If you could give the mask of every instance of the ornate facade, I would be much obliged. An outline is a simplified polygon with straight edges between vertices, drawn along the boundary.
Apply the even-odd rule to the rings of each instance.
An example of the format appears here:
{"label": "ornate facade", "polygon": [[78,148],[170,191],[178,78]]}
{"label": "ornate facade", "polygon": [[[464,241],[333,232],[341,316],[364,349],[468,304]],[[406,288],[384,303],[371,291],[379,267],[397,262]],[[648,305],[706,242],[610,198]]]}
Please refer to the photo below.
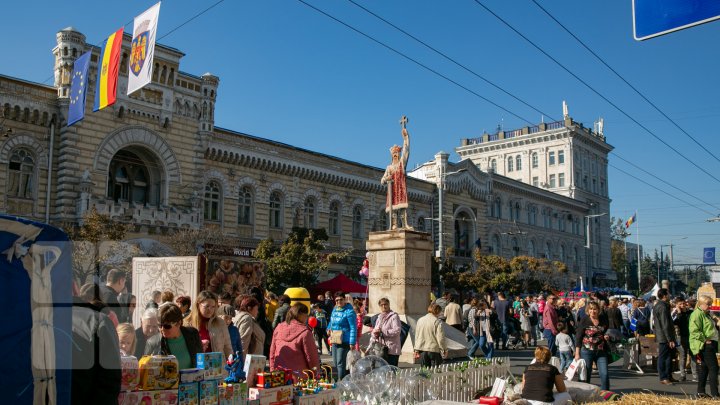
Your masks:
{"label": "ornate facade", "polygon": [[[124,36],[117,104],[95,113],[90,112],[99,49],[85,42],[85,36],[70,27],[59,32],[56,36],[54,85],[49,86],[0,75],[0,211],[56,224],[78,223],[86,211],[92,208],[134,225],[128,238],[162,242],[173,229],[213,227],[239,240],[240,248],[253,248],[262,238],[284,239],[293,226],[325,228],[330,238],[329,249],[353,248],[357,256],[363,256],[368,232],[387,228],[388,221],[384,209],[386,189],[379,182],[384,170],[215,126],[214,109],[221,79],[209,73],[198,76],[179,70],[183,52],[160,44],[156,48],[153,83],[129,96],[125,95],[130,36]],[[548,256],[578,260],[577,268],[582,268],[583,229],[576,233],[576,223],[591,211],[588,202],[513,180],[465,160],[454,165],[447,162],[447,155],[414,171],[408,179],[409,221],[416,229],[432,232],[437,244],[441,236],[437,228],[438,186],[432,166],[438,164],[455,173],[445,176],[443,244],[461,261],[468,260],[476,239],[485,250],[510,256],[527,252],[548,252]],[[93,50],[86,118],[72,127],[65,126],[73,61],[87,50]],[[543,209],[551,208],[552,226],[506,219],[517,202],[521,210],[511,215],[523,215],[536,206],[538,222]],[[498,196],[504,214],[497,218],[493,210]],[[559,229],[558,215],[567,219],[567,229]]]}

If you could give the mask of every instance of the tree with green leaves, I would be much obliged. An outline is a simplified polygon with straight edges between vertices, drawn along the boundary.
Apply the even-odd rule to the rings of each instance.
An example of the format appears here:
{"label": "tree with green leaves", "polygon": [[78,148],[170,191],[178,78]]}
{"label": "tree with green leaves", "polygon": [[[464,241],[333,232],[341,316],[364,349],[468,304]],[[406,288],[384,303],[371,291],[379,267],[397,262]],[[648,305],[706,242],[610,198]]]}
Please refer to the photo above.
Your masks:
{"label": "tree with green leaves", "polygon": [[[325,247],[323,242],[329,239],[324,229],[315,229],[293,228],[287,239],[278,247],[272,239],[266,239],[260,242],[255,252],[255,257],[261,260],[265,263],[266,280],[268,289],[275,292],[280,292],[289,287],[303,287],[307,288],[315,284],[321,271],[325,270],[328,266],[328,257],[323,254]],[[342,257],[334,257],[334,261]]]}

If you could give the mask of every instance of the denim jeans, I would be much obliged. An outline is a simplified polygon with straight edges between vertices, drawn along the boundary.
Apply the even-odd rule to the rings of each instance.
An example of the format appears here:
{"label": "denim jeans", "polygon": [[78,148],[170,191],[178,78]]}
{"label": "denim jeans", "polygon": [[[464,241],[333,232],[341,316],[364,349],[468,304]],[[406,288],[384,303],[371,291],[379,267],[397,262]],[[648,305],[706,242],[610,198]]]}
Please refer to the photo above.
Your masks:
{"label": "denim jeans", "polygon": [[547,346],[550,351],[552,356],[557,356],[557,348],[555,342],[555,336],[550,329],[544,329],[543,331],[543,335],[544,337],[547,341]]}
{"label": "denim jeans", "polygon": [[583,347],[580,353],[582,358],[586,364],[586,380],[582,381],[589,384],[592,372],[592,364],[596,363],[598,372],[601,381],[600,390],[609,390],[608,360],[607,353],[602,350],[589,350]]}
{"label": "denim jeans", "polygon": [[467,336],[471,339],[470,342],[470,347],[468,351],[468,357],[473,357],[477,349],[480,348],[479,338],[481,337],[477,336],[474,336],[471,334]]}
{"label": "denim jeans", "polygon": [[560,366],[560,373],[564,373],[570,365],[574,359],[574,356],[572,351],[559,351],[561,363]]}
{"label": "denim jeans", "polygon": [[718,341],[714,341],[710,344],[705,344],[701,352],[702,362],[698,367],[698,378],[697,393],[699,394],[706,393],[706,383],[709,384],[710,390],[710,395],[714,396],[718,396],[718,361],[716,355],[718,345]]}
{"label": "denim jeans", "polygon": [[478,342],[481,349],[484,353],[485,354],[485,358],[489,360],[493,357],[494,351],[494,343],[492,342],[488,342],[487,337],[484,335],[478,337]]}
{"label": "denim jeans", "polygon": [[[502,326],[500,338],[499,342],[502,341],[502,346],[503,350],[507,350],[508,336],[508,324],[506,323],[501,323]],[[508,316],[510,315],[505,315]]]}
{"label": "denim jeans", "polygon": [[693,356],[690,351],[689,346],[689,341],[683,340],[680,345],[676,346],[678,352],[679,360],[680,377],[686,377],[686,370],[685,366],[686,362],[686,359],[690,358],[689,359],[692,375],[693,377],[697,378],[697,364]]}
{"label": "denim jeans", "polygon": [[672,359],[674,351],[670,346],[669,343],[658,343],[658,356],[657,363],[658,373],[660,381],[666,380],[670,380],[671,376],[672,364]]}
{"label": "denim jeans", "polygon": [[621,331],[625,337],[629,336],[633,333],[632,332],[630,329],[630,320],[628,319],[623,319],[623,325],[621,329]]}
{"label": "denim jeans", "polygon": [[347,355],[350,350],[350,344],[344,343],[339,345],[335,344],[331,345],[331,349],[333,361],[337,369],[338,376],[337,381],[340,381],[347,373],[346,366]]}

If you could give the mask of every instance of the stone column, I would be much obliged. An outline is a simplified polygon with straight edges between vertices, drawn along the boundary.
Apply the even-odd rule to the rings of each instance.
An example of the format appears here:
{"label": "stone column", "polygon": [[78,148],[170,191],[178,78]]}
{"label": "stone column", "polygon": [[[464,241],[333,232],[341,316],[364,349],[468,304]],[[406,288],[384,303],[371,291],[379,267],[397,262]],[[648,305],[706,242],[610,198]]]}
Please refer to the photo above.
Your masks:
{"label": "stone column", "polygon": [[393,310],[401,315],[426,315],[430,298],[431,282],[431,255],[433,248],[433,243],[428,233],[406,230],[371,232],[366,245],[367,249],[370,253],[370,272],[368,280],[369,290],[368,296],[369,302],[369,313],[374,314],[380,312],[377,304],[378,300],[384,297],[389,299]]}

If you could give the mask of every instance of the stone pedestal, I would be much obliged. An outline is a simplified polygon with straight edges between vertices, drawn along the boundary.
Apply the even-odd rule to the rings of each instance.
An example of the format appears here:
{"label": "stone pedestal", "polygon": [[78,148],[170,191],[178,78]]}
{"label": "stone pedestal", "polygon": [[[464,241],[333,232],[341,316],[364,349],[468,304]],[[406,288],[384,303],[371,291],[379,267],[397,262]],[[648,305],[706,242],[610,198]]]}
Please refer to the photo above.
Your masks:
{"label": "stone pedestal", "polygon": [[[415,325],[418,319],[426,314],[430,303],[431,281],[431,262],[433,243],[428,233],[406,230],[395,230],[391,231],[372,232],[366,245],[369,255],[370,269],[368,281],[369,289],[368,295],[369,305],[368,314],[376,314],[381,311],[377,304],[380,298],[388,298],[392,309],[400,315],[400,319],[410,325],[410,331],[402,350],[400,361],[413,363]],[[463,357],[467,355],[467,343],[463,333],[443,323],[449,350],[449,357]]]}
{"label": "stone pedestal", "polygon": [[369,252],[370,270],[368,281],[369,289],[368,297],[369,301],[369,313],[379,313],[377,303],[380,298],[388,298],[394,311],[401,315],[423,316],[426,312],[430,298],[431,284],[431,253],[433,249],[433,243],[428,233],[405,230],[395,230],[393,231],[370,232],[366,247]]}

